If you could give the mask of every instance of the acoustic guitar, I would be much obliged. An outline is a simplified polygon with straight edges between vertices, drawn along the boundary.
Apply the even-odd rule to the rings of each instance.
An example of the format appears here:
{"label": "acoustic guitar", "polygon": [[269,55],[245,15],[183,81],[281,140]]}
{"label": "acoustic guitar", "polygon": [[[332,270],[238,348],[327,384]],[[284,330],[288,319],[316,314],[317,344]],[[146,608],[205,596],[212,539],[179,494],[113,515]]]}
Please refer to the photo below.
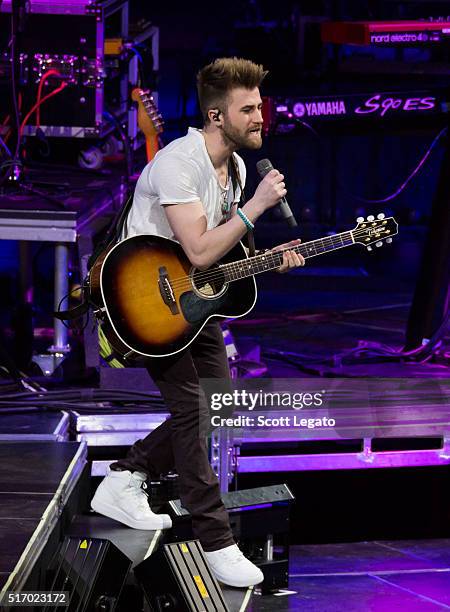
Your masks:
{"label": "acoustic guitar", "polygon": [[[254,276],[278,268],[282,263],[283,251],[267,251],[249,258],[243,245],[239,243],[219,262],[203,271],[192,266],[179,243],[173,240],[151,235],[142,234],[128,238],[114,245],[96,261],[90,272],[88,280],[90,300],[95,306],[94,311],[113,350],[126,360],[149,357],[164,357],[176,354],[187,347],[211,318],[239,318],[250,312],[256,302],[257,292]],[[381,246],[383,241],[391,242],[394,235],[398,233],[398,225],[393,217],[385,218],[381,213],[376,219],[371,215],[366,220],[359,218],[354,229],[301,244],[292,248],[306,259],[359,243],[372,251],[372,245]]]}

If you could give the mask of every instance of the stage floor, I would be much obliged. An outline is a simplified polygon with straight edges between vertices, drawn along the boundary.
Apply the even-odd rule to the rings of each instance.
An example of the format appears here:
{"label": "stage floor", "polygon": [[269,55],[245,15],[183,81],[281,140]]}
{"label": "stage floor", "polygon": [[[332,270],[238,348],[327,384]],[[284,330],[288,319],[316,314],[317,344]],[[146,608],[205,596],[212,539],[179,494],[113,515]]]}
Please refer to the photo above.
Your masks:
{"label": "stage floor", "polygon": [[266,596],[254,595],[251,602],[251,612],[277,612],[299,610],[303,612],[371,612],[401,610],[412,612],[450,610],[450,539],[363,542],[323,545],[304,545],[291,547],[289,594]]}
{"label": "stage floor", "polygon": [[[413,279],[400,279],[386,270],[367,270],[363,267],[351,266],[320,267],[319,262],[308,262],[307,266],[286,274],[258,275],[258,299],[255,308],[247,317],[229,323],[239,353],[244,356],[256,346],[260,346],[260,360],[267,368],[267,376],[277,378],[314,376],[351,377],[444,378],[450,376],[448,364],[404,362],[380,359],[371,361],[362,357],[352,359],[351,351],[361,343],[370,348],[373,344],[400,351],[404,345],[406,328],[414,286]],[[450,331],[448,327],[443,339],[442,354],[450,348]]]}

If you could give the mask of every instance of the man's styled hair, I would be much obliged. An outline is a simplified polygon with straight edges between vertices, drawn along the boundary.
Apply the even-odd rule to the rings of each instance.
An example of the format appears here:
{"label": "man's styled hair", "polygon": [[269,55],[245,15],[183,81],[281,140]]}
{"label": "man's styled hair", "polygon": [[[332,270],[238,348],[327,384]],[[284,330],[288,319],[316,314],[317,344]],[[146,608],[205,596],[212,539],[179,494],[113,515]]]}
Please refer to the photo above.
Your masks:
{"label": "man's styled hair", "polygon": [[197,88],[200,107],[205,125],[210,122],[207,114],[210,109],[218,108],[221,112],[225,112],[226,108],[227,98],[232,89],[242,87],[250,90],[260,86],[261,83],[268,71],[264,70],[262,65],[256,64],[249,60],[240,58],[232,57],[234,58],[220,58],[209,64],[200,70],[197,74]]}

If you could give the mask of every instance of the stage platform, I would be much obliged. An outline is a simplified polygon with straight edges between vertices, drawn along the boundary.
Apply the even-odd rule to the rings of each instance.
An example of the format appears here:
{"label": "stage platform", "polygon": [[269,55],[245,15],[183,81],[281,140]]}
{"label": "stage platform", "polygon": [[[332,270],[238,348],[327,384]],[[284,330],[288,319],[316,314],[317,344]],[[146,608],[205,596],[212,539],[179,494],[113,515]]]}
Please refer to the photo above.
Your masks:
{"label": "stage platform", "polygon": [[84,442],[18,441],[1,441],[0,446],[0,589],[16,591],[23,589],[34,589],[40,582],[42,569],[41,562],[54,552],[65,522],[70,521],[83,502],[82,488],[88,479],[86,464],[87,446]]}
{"label": "stage platform", "polygon": [[282,612],[294,610],[305,612],[357,612],[402,610],[410,612],[439,612],[450,609],[450,539],[437,540],[362,542],[322,545],[291,546],[289,587],[284,594],[273,596],[253,596],[251,612]]}
{"label": "stage platform", "polygon": [[36,441],[69,441],[69,413],[63,410],[59,412],[40,412],[21,414],[10,414],[2,415],[0,421],[0,444],[6,441],[21,441],[25,442]]}
{"label": "stage platform", "polygon": [[[409,391],[401,392],[387,405],[372,403],[366,407],[362,398],[359,404],[353,394],[338,398],[333,408],[326,411],[337,421],[334,427],[319,426],[311,429],[295,427],[262,428],[242,427],[218,431],[217,440],[226,435],[226,444],[232,450],[235,475],[259,472],[290,472],[314,470],[366,469],[450,465],[450,414],[446,387],[443,382],[434,398],[430,391],[415,389],[413,398]],[[111,414],[81,415],[74,410],[71,416],[77,439],[86,441],[90,448],[90,455],[93,460],[92,476],[104,475],[109,464],[115,459],[116,447],[127,446],[144,437],[169,415],[162,412],[139,414],[127,411]],[[296,412],[292,410],[274,410],[250,413],[236,412],[233,416],[263,415],[272,419],[288,418],[311,419],[323,415],[323,411],[309,409]],[[108,459],[99,459],[101,452],[108,453],[108,447],[112,456]]]}

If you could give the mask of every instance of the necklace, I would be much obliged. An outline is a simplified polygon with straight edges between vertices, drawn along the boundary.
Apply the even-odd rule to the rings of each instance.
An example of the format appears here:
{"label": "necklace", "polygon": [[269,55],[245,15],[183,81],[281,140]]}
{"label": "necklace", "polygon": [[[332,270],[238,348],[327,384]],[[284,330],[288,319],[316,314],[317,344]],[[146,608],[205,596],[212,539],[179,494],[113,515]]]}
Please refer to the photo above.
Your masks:
{"label": "necklace", "polygon": [[230,209],[229,200],[229,187],[228,178],[227,180],[227,187],[223,188],[219,181],[219,183],[221,191],[221,207],[222,213],[224,216],[228,214]]}
{"label": "necklace", "polygon": [[216,172],[219,184],[222,190],[223,189],[228,189],[228,179],[229,181],[228,172],[228,168],[227,166],[225,173],[225,177],[224,184],[225,182],[225,187],[223,187],[221,182],[221,178],[217,172]]}

